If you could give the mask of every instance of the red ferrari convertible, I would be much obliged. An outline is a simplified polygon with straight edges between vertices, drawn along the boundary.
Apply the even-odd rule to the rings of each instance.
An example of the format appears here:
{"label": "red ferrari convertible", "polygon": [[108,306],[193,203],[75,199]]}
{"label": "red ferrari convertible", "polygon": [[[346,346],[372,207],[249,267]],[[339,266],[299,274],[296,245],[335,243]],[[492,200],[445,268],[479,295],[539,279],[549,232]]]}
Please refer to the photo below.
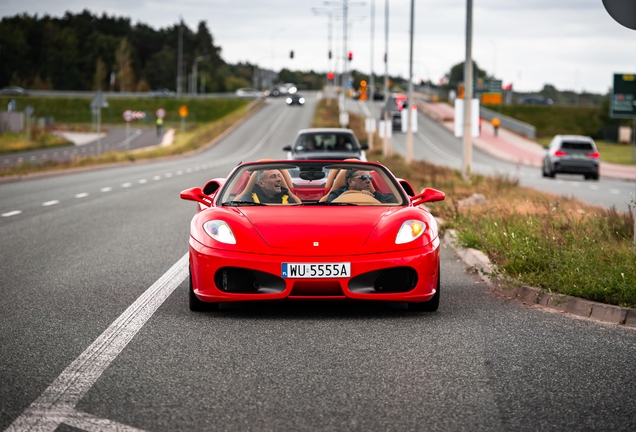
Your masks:
{"label": "red ferrari convertible", "polygon": [[417,195],[408,182],[397,178],[382,164],[357,161],[283,160],[267,160],[240,164],[224,179],[211,179],[202,189],[197,187],[181,191],[181,199],[196,201],[198,210],[191,222],[189,244],[190,266],[189,306],[192,311],[215,310],[220,302],[293,299],[403,301],[416,311],[434,311],[438,309],[440,294],[440,267],[438,227],[434,218],[420,203],[444,200],[445,193],[427,188]]}

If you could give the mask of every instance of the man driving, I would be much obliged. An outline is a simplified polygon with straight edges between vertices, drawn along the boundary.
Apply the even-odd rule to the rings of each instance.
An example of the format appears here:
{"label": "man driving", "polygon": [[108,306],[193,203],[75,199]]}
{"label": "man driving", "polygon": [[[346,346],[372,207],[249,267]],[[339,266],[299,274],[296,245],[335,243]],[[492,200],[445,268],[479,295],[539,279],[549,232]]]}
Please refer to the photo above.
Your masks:
{"label": "man driving", "polygon": [[384,194],[377,191],[371,191],[371,181],[372,177],[369,171],[363,170],[349,169],[345,175],[345,187],[332,191],[325,202],[331,202],[346,191],[359,191],[374,198],[382,203],[397,203],[396,197],[392,194]]}
{"label": "man driving", "polygon": [[245,201],[252,201],[256,203],[266,203],[289,204],[290,194],[289,190],[281,186],[282,180],[280,170],[272,169],[274,170],[266,170],[258,171],[256,175],[256,182],[252,190],[251,194],[244,198]]}

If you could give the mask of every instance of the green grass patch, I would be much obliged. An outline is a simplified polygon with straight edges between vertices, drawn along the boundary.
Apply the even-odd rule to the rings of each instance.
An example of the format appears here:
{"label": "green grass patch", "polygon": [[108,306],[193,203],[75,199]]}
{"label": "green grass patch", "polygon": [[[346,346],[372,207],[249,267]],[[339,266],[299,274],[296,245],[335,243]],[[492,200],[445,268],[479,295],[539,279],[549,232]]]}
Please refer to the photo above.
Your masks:
{"label": "green grass patch", "polygon": [[[222,99],[212,98],[208,99],[170,98],[110,98],[106,95],[109,107],[102,109],[101,118],[103,124],[120,125],[125,125],[122,115],[125,110],[142,111],[146,113],[146,119],[133,121],[131,125],[145,124],[154,125],[156,120],[155,113],[157,109],[162,108],[166,110],[165,126],[179,125],[180,119],[178,112],[180,106],[185,105],[188,109],[187,123],[206,123],[215,121],[236,110],[246,106],[251,101],[240,99]],[[22,111],[28,106],[32,106],[34,110],[33,117],[53,117],[56,124],[89,124],[93,121],[90,107],[91,97],[75,97],[63,98],[26,96],[16,98],[17,111]],[[10,98],[3,95],[0,99],[0,106],[6,106]]]}
{"label": "green grass patch", "polygon": [[74,144],[64,138],[42,129],[35,127],[31,128],[30,136],[27,136],[27,132],[13,132],[0,134],[0,154],[42,149],[55,147],[70,146]]}

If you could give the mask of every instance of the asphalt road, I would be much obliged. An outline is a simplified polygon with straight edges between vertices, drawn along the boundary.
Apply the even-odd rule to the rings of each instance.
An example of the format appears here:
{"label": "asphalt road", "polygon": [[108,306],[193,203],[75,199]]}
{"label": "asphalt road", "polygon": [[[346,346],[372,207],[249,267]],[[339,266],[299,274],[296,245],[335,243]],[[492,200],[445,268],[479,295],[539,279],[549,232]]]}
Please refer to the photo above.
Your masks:
{"label": "asphalt road", "polygon": [[[519,179],[521,185],[563,196],[576,198],[590,204],[608,208],[613,206],[622,211],[628,211],[628,205],[632,197],[636,197],[636,182],[619,180],[601,176],[600,181],[585,181],[582,175],[558,175],[556,179],[543,178],[540,168],[531,167],[509,163],[491,156],[474,147],[472,166],[474,172],[486,175],[496,175]],[[435,164],[461,170],[463,158],[463,142],[461,138],[457,138],[446,128],[420,112],[418,116],[418,132],[414,135],[413,158],[420,160],[425,160]],[[392,141],[394,150],[402,155],[406,155],[406,135],[398,131],[393,131]],[[348,102],[348,108],[364,116],[372,110],[361,102]],[[380,114],[380,104],[376,102],[374,114]]]}
{"label": "asphalt road", "polygon": [[292,142],[297,130],[310,125],[314,101],[312,94],[306,107],[287,107],[282,100],[273,100],[215,147],[198,155],[157,162],[0,184],[0,215],[0,228],[0,430],[83,430],[401,430],[636,430],[636,331],[557,314],[492,297],[448,246],[442,249],[441,306],[436,314],[414,313],[401,304],[319,303],[292,303],[224,305],[218,313],[190,313],[187,304],[187,238],[195,204],[179,200],[179,191],[225,174],[241,160],[285,157],[282,147]]}

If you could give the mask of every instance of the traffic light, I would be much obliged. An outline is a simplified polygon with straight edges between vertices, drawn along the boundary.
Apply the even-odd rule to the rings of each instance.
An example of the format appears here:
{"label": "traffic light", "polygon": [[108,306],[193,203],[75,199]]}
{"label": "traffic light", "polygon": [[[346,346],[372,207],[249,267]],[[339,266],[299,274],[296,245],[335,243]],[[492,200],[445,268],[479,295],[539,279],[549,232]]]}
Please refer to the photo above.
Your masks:
{"label": "traffic light", "polygon": [[334,77],[334,73],[332,72],[328,72],[327,76],[328,80],[333,81]]}
{"label": "traffic light", "polygon": [[348,54],[348,60],[351,61],[352,61],[353,57],[353,55],[352,51],[349,51]]}
{"label": "traffic light", "polygon": [[290,58],[293,59],[294,57],[294,52],[292,49],[290,52]]}

